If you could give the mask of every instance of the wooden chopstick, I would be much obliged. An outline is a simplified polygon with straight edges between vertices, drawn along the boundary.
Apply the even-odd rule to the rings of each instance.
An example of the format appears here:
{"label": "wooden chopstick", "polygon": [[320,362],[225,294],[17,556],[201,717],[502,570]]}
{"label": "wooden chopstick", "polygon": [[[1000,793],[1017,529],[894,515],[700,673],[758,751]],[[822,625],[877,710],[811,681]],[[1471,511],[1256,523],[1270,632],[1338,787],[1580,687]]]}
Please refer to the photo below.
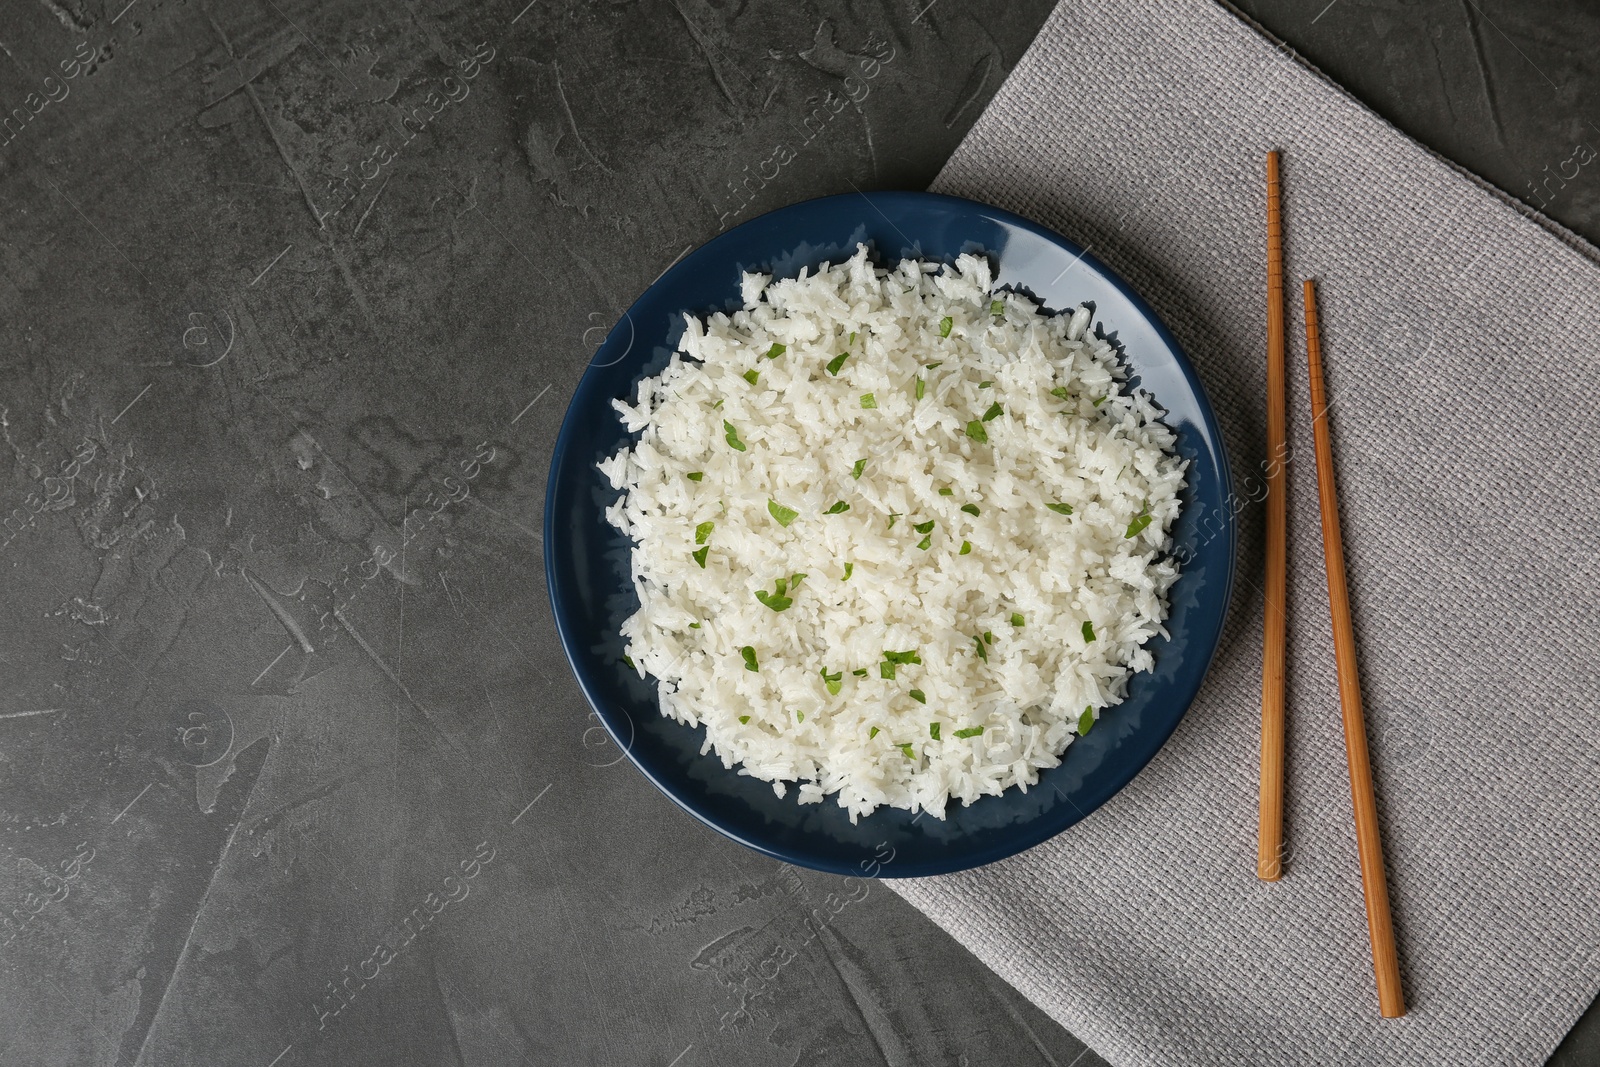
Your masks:
{"label": "wooden chopstick", "polygon": [[1405,1014],[1367,742],[1347,584],[1323,376],[1315,282],[1306,279],[1303,289],[1317,477],[1338,682],[1364,897],[1381,1016],[1391,1019]]}
{"label": "wooden chopstick", "polygon": [[1268,334],[1267,351],[1267,462],[1265,578],[1257,876],[1264,881],[1276,881],[1282,876],[1285,722],[1287,539],[1287,508],[1285,466],[1287,451],[1285,367],[1285,295],[1281,212],[1280,158],[1277,150],[1267,153]]}

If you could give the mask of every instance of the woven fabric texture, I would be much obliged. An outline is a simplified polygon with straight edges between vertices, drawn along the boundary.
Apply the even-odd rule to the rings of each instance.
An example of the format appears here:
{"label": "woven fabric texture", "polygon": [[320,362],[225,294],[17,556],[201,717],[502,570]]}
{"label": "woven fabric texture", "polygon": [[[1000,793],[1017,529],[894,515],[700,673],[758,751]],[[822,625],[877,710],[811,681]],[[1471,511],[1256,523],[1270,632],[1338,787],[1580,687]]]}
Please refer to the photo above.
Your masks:
{"label": "woven fabric texture", "polygon": [[[1600,989],[1600,538],[1600,422],[1591,393],[1600,377],[1600,261],[1585,243],[1546,226],[1400,134],[1223,7],[1199,1],[1065,0],[943,171],[934,189],[1006,206],[1082,243],[1147,297],[1196,363],[1226,434],[1240,497],[1240,571],[1227,635],[1202,693],[1163,752],[1118,797],[1071,830],[1022,856],[966,874],[890,884],[1114,1065],[1247,1064],[1541,1064]],[[1291,388],[1288,853],[1282,882],[1259,883],[1254,868],[1260,693],[1265,323],[1265,151],[1284,151]],[[1409,1015],[1380,1020],[1366,933],[1337,695],[1313,461],[1299,279],[1318,278],[1332,430],[1371,744]]]}

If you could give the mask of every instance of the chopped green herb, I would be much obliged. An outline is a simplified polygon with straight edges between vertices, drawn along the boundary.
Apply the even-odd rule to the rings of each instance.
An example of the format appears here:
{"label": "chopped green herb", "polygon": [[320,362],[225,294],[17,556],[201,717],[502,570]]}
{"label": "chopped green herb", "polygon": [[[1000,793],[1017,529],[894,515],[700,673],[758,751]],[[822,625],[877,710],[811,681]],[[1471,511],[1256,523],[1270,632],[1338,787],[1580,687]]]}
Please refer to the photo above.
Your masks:
{"label": "chopped green herb", "polygon": [[769,593],[764,590],[755,590],[754,597],[765,606],[776,612],[780,612],[792,606],[792,599],[782,591],[775,594]]}
{"label": "chopped green herb", "polygon": [[991,301],[990,310],[991,315],[998,316],[1003,316],[1005,310],[1003,301],[997,299]]}
{"label": "chopped green herb", "polygon": [[774,343],[769,349],[766,354],[766,358],[771,359],[775,359],[783,355],[786,351],[786,345],[779,343]]}
{"label": "chopped green herb", "polygon": [[1060,503],[1046,503],[1045,507],[1054,512],[1064,515],[1069,515],[1073,514],[1073,509],[1071,505]]}
{"label": "chopped green herb", "polygon": [[1149,509],[1149,504],[1146,502],[1141,513],[1130,522],[1125,533],[1125,538],[1131,539],[1141,533],[1151,524],[1152,518]]}
{"label": "chopped green herb", "polygon": [[954,737],[963,739],[981,735],[984,731],[984,727],[980,725],[955,731]]}
{"label": "chopped green herb", "polygon": [[740,653],[745,665],[746,669],[753,672],[759,672],[759,667],[755,651],[753,646],[747,645],[740,648]]}
{"label": "chopped green herb", "polygon": [[798,515],[797,511],[780,504],[769,498],[768,507],[769,512],[781,526],[788,527]]}
{"label": "chopped green herb", "polygon": [[1095,717],[1091,706],[1087,706],[1079,719],[1078,726],[1078,732],[1080,736],[1086,735],[1095,723]]}
{"label": "chopped green herb", "polygon": [[714,409],[721,409],[725,400],[719,398],[719,399],[713,406]]}
{"label": "chopped green herb", "polygon": [[1025,625],[1025,616],[1019,613],[1012,613],[1010,621],[1013,626],[1017,628],[1023,628]]}
{"label": "chopped green herb", "polygon": [[743,372],[742,377],[752,385],[756,385],[759,377],[759,372],[753,369]]}
{"label": "chopped green herb", "polygon": [[859,459],[854,463],[851,478],[859,480],[867,463],[867,459]]}
{"label": "chopped green herb", "polygon": [[902,517],[902,513],[890,513],[887,529],[891,529],[899,517]]}
{"label": "chopped green herb", "polygon": [[979,658],[986,662],[988,659],[987,649],[981,637],[975,635],[973,638]]}
{"label": "chopped green herb", "polygon": [[695,471],[697,472],[690,472],[685,476],[692,481],[699,482],[703,480],[703,472]]}
{"label": "chopped green herb", "polygon": [[928,550],[931,546],[931,534],[925,536],[918,542],[917,547],[922,550]]}
{"label": "chopped green herb", "polygon": [[968,422],[966,428],[966,435],[979,443],[987,443],[988,440],[986,432],[981,421],[975,420]]}
{"label": "chopped green herb", "polygon": [[805,718],[804,712],[799,710],[796,711],[797,718],[797,722],[803,723]]}
{"label": "chopped green herb", "polygon": [[949,337],[953,327],[953,317],[946,316],[940,320],[940,331],[941,337],[945,338]]}
{"label": "chopped green herb", "polygon": [[1086,642],[1093,642],[1096,638],[1095,631],[1091,620],[1085,620],[1082,627],[1082,631],[1083,637]]}
{"label": "chopped green herb", "polygon": [[896,665],[892,662],[886,661],[879,664],[880,674],[880,678],[888,680],[893,680],[896,676]]}
{"label": "chopped green herb", "polygon": [[936,524],[936,520],[931,520],[921,523],[915,524],[913,528],[919,533],[927,534],[933,530]]}
{"label": "chopped green herb", "polygon": [[808,575],[803,572],[792,575],[790,579],[790,586],[792,590],[798,590],[802,582]]}
{"label": "chopped green herb", "polygon": [[854,344],[857,337],[857,333],[853,330],[849,335],[848,344]]}
{"label": "chopped green herb", "polygon": [[869,734],[869,739],[875,738],[876,735],[880,732],[880,728],[875,726],[870,729]]}
{"label": "chopped green herb", "polygon": [[938,495],[943,496],[952,496],[954,492],[953,488],[949,487],[943,487],[938,490]]}
{"label": "chopped green herb", "polygon": [[692,557],[703,570],[706,566],[706,560],[709,550],[709,546],[698,549],[692,553]]}
{"label": "chopped green herb", "polygon": [[836,502],[823,513],[829,515],[842,513],[849,510],[850,506],[848,503],[841,500]]}
{"label": "chopped green herb", "polygon": [[980,515],[980,510],[978,506],[974,504],[969,503],[962,506],[960,510],[965,513],[975,516]]}
{"label": "chopped green herb", "polygon": [[1109,394],[1096,399],[1092,402],[1092,406],[1097,408],[1103,404],[1109,398]]}
{"label": "chopped green herb", "polygon": [[982,421],[987,422],[1003,414],[1003,407],[997,402],[992,404],[982,417]]}
{"label": "chopped green herb", "polygon": [[697,525],[695,532],[695,544],[702,545],[706,544],[709,537],[714,528],[714,522],[708,521]]}
{"label": "chopped green herb", "polygon": [[916,760],[912,743],[904,743],[897,746],[908,760]]}
{"label": "chopped green herb", "polygon": [[877,409],[877,403],[873,393],[867,393],[860,396],[860,407],[864,409]]}
{"label": "chopped green herb", "polygon": [[934,740],[940,740],[941,723],[937,722],[932,722],[929,726],[930,738]]}
{"label": "chopped green herb", "polygon": [[991,388],[993,385],[993,380],[987,380],[979,382],[978,388],[983,389]]}
{"label": "chopped green herb", "polygon": [[930,371],[942,366],[942,361],[930,363],[925,365],[925,369]]}
{"label": "chopped green herb", "polygon": [[701,628],[702,624],[697,622],[689,624],[689,628]]}
{"label": "chopped green herb", "polygon": [[788,590],[788,579],[780,576],[774,583],[776,595],[782,596],[787,594]]}
{"label": "chopped green herb", "polygon": [[892,663],[920,665],[924,662],[920,659],[920,654],[915,650],[896,652],[886,650],[883,654],[885,660]]}
{"label": "chopped green herb", "polygon": [[751,718],[751,715],[743,715],[738,717],[741,724],[748,724]]}
{"label": "chopped green herb", "polygon": [[852,670],[852,674],[857,677],[865,677],[869,673],[866,668]]}
{"label": "chopped green herb", "polygon": [[742,452],[746,450],[746,445],[739,439],[737,430],[730,422],[724,421],[724,426],[727,443],[735,449]]}
{"label": "chopped green herb", "polygon": [[853,572],[853,562],[846,562],[844,565],[844,575],[843,580],[846,581],[850,580]]}
{"label": "chopped green herb", "polygon": [[1051,390],[1051,395],[1055,396],[1063,400],[1068,399],[1069,395],[1068,390],[1064,387],[1057,387]]}
{"label": "chopped green herb", "polygon": [[919,376],[916,380],[914,393],[916,401],[924,398],[925,394],[925,380]]}
{"label": "chopped green herb", "polygon": [[958,552],[958,555],[965,555],[970,553],[972,547],[970,542],[964,540]]}
{"label": "chopped green herb", "polygon": [[908,694],[911,698],[923,704],[927,702],[925,694],[921,690],[913,689]]}
{"label": "chopped green herb", "polygon": [[986,644],[992,644],[993,640],[993,636],[991,631],[987,630],[983,632],[983,639]]}
{"label": "chopped green herb", "polygon": [[622,658],[623,660],[630,669],[637,669],[634,662],[631,657],[625,654]]}
{"label": "chopped green herb", "polygon": [[830,675],[824,666],[820,672],[828,692],[836,696],[840,691],[842,686],[842,672],[836,672]]}
{"label": "chopped green herb", "polygon": [[831,375],[836,376],[839,372],[845,362],[849,357],[849,353],[840,353],[826,364],[827,372]]}

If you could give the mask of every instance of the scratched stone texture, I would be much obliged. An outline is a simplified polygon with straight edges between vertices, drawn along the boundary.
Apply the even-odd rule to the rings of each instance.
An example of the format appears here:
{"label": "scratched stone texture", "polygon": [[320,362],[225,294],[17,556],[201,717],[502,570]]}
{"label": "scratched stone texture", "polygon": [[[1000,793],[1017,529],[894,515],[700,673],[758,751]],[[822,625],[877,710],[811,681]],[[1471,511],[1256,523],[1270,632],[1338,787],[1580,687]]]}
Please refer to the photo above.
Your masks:
{"label": "scratched stone texture", "polygon": [[[749,216],[811,195],[926,184],[1029,41],[1050,2],[649,0],[618,2],[0,0],[0,959],[0,1065],[635,1064],[675,1065],[994,1064],[1092,1067],[1102,1061],[881,886],[786,868],[724,841],[663,800],[604,737],[560,659],[541,574],[542,497],[552,440],[588,354],[623,308],[681,252]],[[1261,1],[1250,12],[1375,99],[1398,122],[1512,189],[1570,158],[1596,66],[1566,65],[1553,103],[1486,27],[1441,4],[1386,6]],[[1533,38],[1600,33],[1575,2],[1489,9]],[[1549,211],[1595,238],[1596,165],[1562,186]],[[1435,82],[1411,69],[1430,46],[1441,57]]]}

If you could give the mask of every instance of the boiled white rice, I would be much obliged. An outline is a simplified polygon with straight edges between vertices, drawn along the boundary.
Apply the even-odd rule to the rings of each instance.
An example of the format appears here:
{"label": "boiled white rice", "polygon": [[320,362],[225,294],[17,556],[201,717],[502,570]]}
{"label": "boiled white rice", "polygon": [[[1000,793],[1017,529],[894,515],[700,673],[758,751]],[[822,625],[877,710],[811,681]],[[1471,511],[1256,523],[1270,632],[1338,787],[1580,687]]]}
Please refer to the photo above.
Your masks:
{"label": "boiled white rice", "polygon": [[849,260],[788,281],[746,275],[743,311],[688,319],[679,350],[661,374],[640,384],[637,404],[614,402],[634,440],[599,466],[622,495],[606,516],[634,540],[631,571],[641,607],[622,626],[631,663],[658,680],[662,712],[687,725],[705,724],[707,752],[810,803],[834,793],[853,819],[884,804],[943,817],[948,803],[1032,785],[1100,711],[1124,698],[1130,674],[1153,666],[1144,642],[1162,631],[1176,564],[1165,552],[1185,467],[1171,452],[1175,439],[1146,395],[1122,388],[1125,375],[1110,344],[1088,331],[1090,311],[1048,316],[1024,295],[993,291],[988,261],[965,255],[952,267],[907,259],[891,270],[876,268],[863,247]]}

